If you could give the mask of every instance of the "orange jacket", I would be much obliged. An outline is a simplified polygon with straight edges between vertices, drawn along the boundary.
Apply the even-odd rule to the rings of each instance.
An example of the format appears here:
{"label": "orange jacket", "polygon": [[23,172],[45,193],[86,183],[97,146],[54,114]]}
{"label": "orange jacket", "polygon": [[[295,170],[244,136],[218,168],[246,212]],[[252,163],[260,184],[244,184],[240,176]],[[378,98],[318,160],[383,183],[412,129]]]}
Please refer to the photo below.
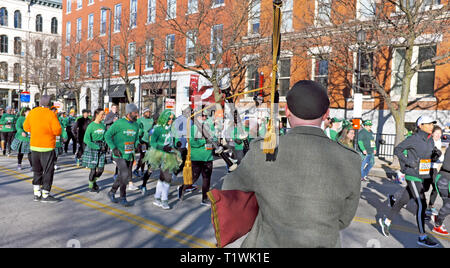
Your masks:
{"label": "orange jacket", "polygon": [[56,140],[56,136],[60,136],[62,132],[62,129],[59,121],[55,113],[53,113],[50,109],[42,107],[39,107],[32,109],[26,118],[22,128],[27,132],[31,133],[30,138],[30,148],[34,151],[50,151],[55,148]]}

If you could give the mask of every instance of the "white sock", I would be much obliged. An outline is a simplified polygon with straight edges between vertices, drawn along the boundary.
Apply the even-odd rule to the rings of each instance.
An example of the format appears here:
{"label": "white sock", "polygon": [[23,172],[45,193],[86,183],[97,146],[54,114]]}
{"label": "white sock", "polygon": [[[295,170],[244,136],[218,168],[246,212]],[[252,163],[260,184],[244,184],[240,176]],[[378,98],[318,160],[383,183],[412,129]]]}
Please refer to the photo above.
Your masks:
{"label": "white sock", "polygon": [[45,190],[42,190],[42,196],[43,198],[47,198],[48,197],[50,192]]}
{"label": "white sock", "polygon": [[162,189],[162,183],[159,179],[156,186],[155,199],[161,199]]}
{"label": "white sock", "polygon": [[33,189],[35,197],[36,196],[41,197],[41,189],[40,185],[33,185]]}
{"label": "white sock", "polygon": [[170,187],[170,183],[164,182],[162,182],[162,195],[161,199],[166,201],[167,200],[168,200],[169,189]]}
{"label": "white sock", "polygon": [[390,220],[386,218],[384,221],[387,226],[390,226],[391,222]]}

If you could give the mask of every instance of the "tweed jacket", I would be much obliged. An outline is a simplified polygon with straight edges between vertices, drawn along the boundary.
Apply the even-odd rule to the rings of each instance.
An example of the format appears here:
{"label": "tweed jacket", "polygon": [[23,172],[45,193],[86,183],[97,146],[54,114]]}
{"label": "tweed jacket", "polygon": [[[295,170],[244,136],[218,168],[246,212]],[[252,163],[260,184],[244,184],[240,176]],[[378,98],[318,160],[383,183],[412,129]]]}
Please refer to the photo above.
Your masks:
{"label": "tweed jacket", "polygon": [[361,180],[361,157],[355,151],[329,139],[321,128],[301,126],[292,129],[285,135],[280,137],[276,162],[267,162],[261,148],[263,141],[259,140],[252,142],[251,148],[239,166],[233,173],[229,173],[224,179],[222,190],[240,190],[248,192],[255,192],[259,207],[259,211],[253,226],[251,230],[241,246],[261,248],[272,247],[340,247],[340,231],[348,226],[355,215],[359,203]]}

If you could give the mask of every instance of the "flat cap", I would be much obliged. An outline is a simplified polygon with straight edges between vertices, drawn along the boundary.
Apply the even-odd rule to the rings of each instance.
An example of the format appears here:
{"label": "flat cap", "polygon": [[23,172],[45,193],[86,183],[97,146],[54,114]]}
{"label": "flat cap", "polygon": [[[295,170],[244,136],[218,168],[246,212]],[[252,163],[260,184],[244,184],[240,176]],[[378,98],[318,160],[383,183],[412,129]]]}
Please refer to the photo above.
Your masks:
{"label": "flat cap", "polygon": [[301,80],[296,83],[288,92],[286,97],[288,109],[297,117],[306,120],[311,120],[319,118],[324,115],[327,111],[329,107],[330,103],[327,92],[320,84],[314,81],[308,80]]}

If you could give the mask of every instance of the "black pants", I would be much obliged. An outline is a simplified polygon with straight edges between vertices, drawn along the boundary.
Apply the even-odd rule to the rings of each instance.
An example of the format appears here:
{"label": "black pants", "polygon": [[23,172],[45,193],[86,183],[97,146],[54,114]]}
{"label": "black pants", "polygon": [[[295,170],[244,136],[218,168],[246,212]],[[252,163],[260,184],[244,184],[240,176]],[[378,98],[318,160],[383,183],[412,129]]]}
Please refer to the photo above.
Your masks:
{"label": "black pants", "polygon": [[[147,149],[148,151],[149,145],[149,144],[145,142],[143,142],[143,143],[139,145],[137,149],[138,149],[139,157],[138,161],[136,165],[136,170],[137,172],[140,168],[143,173],[145,168],[145,163],[143,161],[143,157],[144,159]],[[144,153],[143,149],[143,145],[146,148]]]}
{"label": "black pants", "polygon": [[450,204],[449,187],[450,179],[446,176],[441,176],[441,177],[437,183],[437,187],[439,191],[439,193],[443,201],[443,204],[440,210],[437,218],[435,222],[436,226],[441,226],[448,215],[450,215]]}
{"label": "black pants", "polygon": [[423,184],[423,182],[419,182],[406,180],[407,186],[402,193],[401,198],[396,201],[394,205],[391,209],[388,215],[388,219],[392,220],[394,216],[398,214],[403,206],[407,204],[411,198],[415,200],[417,206],[416,219],[418,228],[421,235],[425,234],[425,211],[427,207],[425,195],[425,190]]}
{"label": "black pants", "polygon": [[430,190],[430,186],[432,187],[432,191],[430,195],[430,199],[428,205],[430,208],[433,207],[438,195],[438,193],[434,182],[436,177],[438,173],[437,169],[433,168],[431,171],[432,178],[424,180],[424,184],[425,192],[428,192],[429,188]]}
{"label": "black pants", "polygon": [[86,146],[84,142],[82,141],[80,141],[77,153],[76,152],[76,157],[77,159],[81,159],[84,153],[85,147]]}
{"label": "black pants", "polygon": [[[23,153],[18,153],[18,164],[21,165],[22,163],[22,162],[24,155]],[[31,151],[28,155],[28,160],[31,167],[32,165],[32,156]]]}
{"label": "black pants", "polygon": [[185,164],[185,163],[187,156],[187,148],[179,148],[181,149],[177,149],[180,151],[182,159],[182,163],[180,167],[175,173],[175,175],[177,175],[181,172],[183,171]]}
{"label": "black pants", "polygon": [[103,173],[104,172],[104,168],[96,167],[98,168],[92,168],[89,175],[89,181],[93,182],[95,178],[99,178]]}
{"label": "black pants", "polygon": [[[193,185],[199,178],[201,174],[202,176],[202,200],[206,200],[207,198],[207,193],[210,189],[210,185],[211,177],[213,169],[213,161],[192,161],[192,163]],[[184,186],[183,185],[183,190],[188,187]]]}
{"label": "black pants", "polygon": [[73,154],[75,154],[77,149],[77,142],[74,135],[73,134],[71,129],[73,128],[69,127],[66,127],[66,131],[68,136],[67,140],[64,145],[64,150],[66,154],[68,151],[68,147],[71,139],[73,143]]}
{"label": "black pants", "polygon": [[14,138],[15,134],[15,132],[1,132],[2,140],[4,143],[3,151],[3,155],[6,155],[6,152],[7,150],[9,154],[11,151],[11,150],[10,146]]}
{"label": "black pants", "polygon": [[133,160],[129,161],[119,158],[113,158],[116,163],[118,170],[118,175],[116,179],[113,184],[111,191],[115,194],[120,187],[120,197],[125,199],[126,195],[126,188],[128,183],[131,179],[132,175]]}
{"label": "black pants", "polygon": [[33,185],[42,185],[42,189],[50,192],[52,186],[54,174],[54,170],[55,152],[54,150],[47,152],[41,152],[31,151],[32,164],[33,162],[32,169],[34,174],[33,179]]}

